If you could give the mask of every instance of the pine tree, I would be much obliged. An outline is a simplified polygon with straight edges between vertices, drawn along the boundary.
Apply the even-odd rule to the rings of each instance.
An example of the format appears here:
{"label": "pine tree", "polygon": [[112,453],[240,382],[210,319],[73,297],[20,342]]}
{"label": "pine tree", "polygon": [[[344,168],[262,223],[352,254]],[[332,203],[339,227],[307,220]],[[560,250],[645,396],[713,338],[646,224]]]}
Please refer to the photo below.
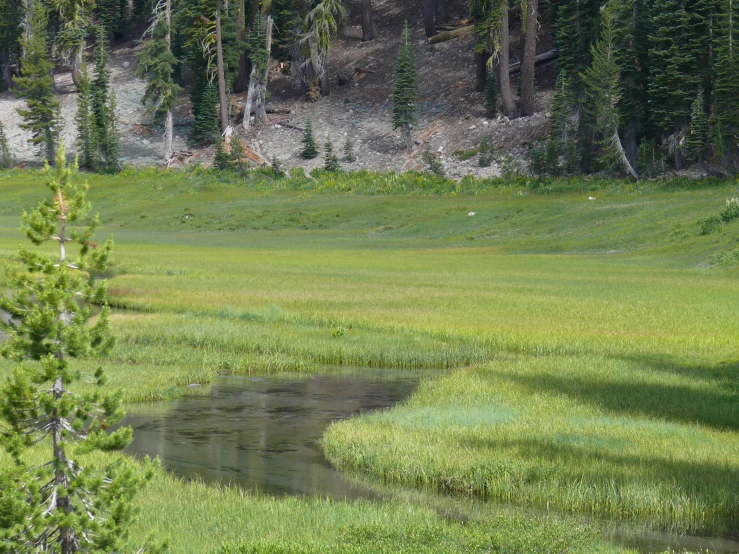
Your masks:
{"label": "pine tree", "polygon": [[584,70],[590,62],[590,47],[597,36],[600,2],[596,0],[567,0],[559,3],[556,16],[556,41],[559,52],[557,60],[557,66],[559,71],[564,73],[574,86],[576,91],[579,90],[578,74]]}
{"label": "pine tree", "polygon": [[345,162],[352,163],[356,161],[356,155],[355,155],[353,143],[350,136],[348,134],[345,141],[343,152],[344,150],[344,155],[343,159]]}
{"label": "pine tree", "polygon": [[22,30],[21,26],[25,15],[26,7],[26,3],[5,0],[0,2],[0,71],[2,74],[0,78],[0,92],[13,88],[13,84],[11,66],[17,63],[21,55],[21,45],[20,41]]}
{"label": "pine tree", "polygon": [[560,164],[559,160],[562,155],[565,159],[565,165],[568,170],[575,170],[577,162],[577,128],[576,121],[573,116],[577,109],[575,98],[570,82],[565,71],[560,71],[557,76],[554,96],[551,109],[549,141],[547,147],[547,162],[550,170],[556,174]]}
{"label": "pine tree", "polygon": [[273,155],[272,160],[271,167],[270,169],[273,176],[277,177],[281,177],[285,174],[281,160],[275,155]]}
{"label": "pine tree", "polygon": [[696,161],[700,164],[701,168],[705,170],[707,159],[709,144],[709,130],[708,117],[705,110],[703,92],[700,90],[693,103],[688,133],[685,140],[686,146],[685,148],[687,157]]}
{"label": "pine tree", "polygon": [[639,145],[637,153],[637,170],[642,177],[655,177],[658,173],[658,162],[655,150],[655,143],[653,139],[644,139]]}
{"label": "pine tree", "polygon": [[11,153],[9,149],[7,138],[5,134],[4,129],[2,122],[0,122],[0,169],[10,169],[13,165],[13,158]]}
{"label": "pine tree", "polygon": [[443,165],[434,152],[431,151],[430,143],[426,142],[424,149],[421,156],[423,162],[427,164],[428,171],[441,177],[445,177],[445,173]]}
{"label": "pine tree", "polygon": [[[14,292],[0,298],[0,308],[14,318],[0,327],[9,336],[0,346],[0,354],[18,365],[0,390],[0,417],[5,424],[2,443],[19,468],[4,477],[0,493],[3,508],[0,523],[0,543],[6,552],[119,552],[125,541],[133,514],[132,498],[151,476],[154,467],[148,463],[143,467],[120,458],[102,468],[82,467],[77,454],[94,450],[120,450],[132,440],[131,427],[122,427],[109,434],[104,430],[124,416],[115,393],[70,393],[70,385],[83,377],[72,365],[73,360],[108,353],[115,343],[110,329],[106,282],[93,279],[89,272],[105,269],[112,247],[112,237],[101,248],[93,249],[90,242],[100,218],[93,217],[89,227],[72,227],[90,212],[86,184],[73,184],[73,169],[66,166],[63,144],[57,152],[56,169],[46,169],[50,197],[21,218],[25,235],[37,246],[53,240],[59,247],[56,259],[44,249],[19,251],[23,268],[7,269],[7,280]],[[38,442],[44,447],[37,452],[48,461],[30,466],[25,451]],[[104,383],[102,368],[86,378],[101,387]],[[98,316],[94,319],[92,305],[103,306]]]}
{"label": "pine tree", "polygon": [[682,166],[681,138],[690,120],[692,104],[700,85],[701,73],[698,60],[702,53],[696,51],[696,43],[694,20],[697,15],[688,11],[692,4],[682,0],[654,0],[653,14],[655,31],[651,38],[652,46],[649,53],[651,70],[648,91],[653,121],[656,127],[671,137],[672,148],[676,169],[680,170]]}
{"label": "pine tree", "polygon": [[341,169],[338,157],[334,154],[333,149],[333,145],[330,137],[327,137],[326,141],[324,145],[324,170],[328,172],[336,172]]}
{"label": "pine tree", "polygon": [[499,94],[498,93],[498,82],[496,72],[488,72],[485,83],[484,94],[484,107],[487,118],[491,118],[496,114]]}
{"label": "pine tree", "polygon": [[489,142],[487,136],[484,136],[481,141],[479,148],[478,155],[478,163],[479,167],[489,167],[492,163],[493,155],[494,151],[493,147]]}
{"label": "pine tree", "polygon": [[303,149],[300,156],[304,159],[312,159],[318,156],[318,151],[313,134],[311,121],[309,117],[306,122],[302,140],[303,145]]}
{"label": "pine tree", "polygon": [[31,131],[32,137],[29,142],[38,148],[41,158],[50,163],[54,160],[61,127],[60,103],[53,96],[53,62],[49,59],[47,49],[48,37],[48,16],[44,1],[34,3],[34,9],[30,22],[30,35],[22,39],[23,48],[25,55],[22,60],[23,76],[14,80],[18,88],[17,93],[25,98],[27,109],[18,108],[17,111],[24,121],[20,128]]}
{"label": "pine tree", "polygon": [[722,0],[718,26],[716,37],[716,55],[714,101],[712,117],[712,122],[715,133],[715,146],[726,170],[733,173],[739,173],[739,85],[739,16],[739,0]]}
{"label": "pine tree", "polygon": [[625,155],[618,132],[620,120],[617,105],[620,98],[621,88],[614,39],[614,4],[607,4],[602,13],[600,38],[591,48],[591,64],[580,76],[584,88],[587,110],[593,121],[593,130],[600,148],[599,160],[604,168],[612,169],[621,165],[637,180],[638,176]]}
{"label": "pine tree", "polygon": [[393,94],[393,129],[400,129],[407,149],[411,149],[413,145],[411,134],[411,126],[416,123],[416,114],[417,108],[416,103],[418,92],[416,64],[411,45],[409,28],[407,20],[404,25],[403,38],[396,64],[396,79]]}
{"label": "pine tree", "polygon": [[171,45],[171,17],[170,0],[165,0],[164,5],[158,2],[157,7],[163,6],[154,15],[155,21],[153,25],[151,40],[146,41],[144,49],[139,53],[136,74],[147,79],[147,84],[142,99],[142,103],[148,106],[146,113],[152,115],[155,124],[165,123],[165,138],[164,159],[165,163],[169,162],[172,155],[173,118],[172,111],[177,105],[179,96],[182,90],[174,81],[174,74],[177,61],[172,52]]}
{"label": "pine tree", "polygon": [[75,122],[77,129],[76,146],[77,148],[78,160],[82,167],[89,169],[96,169],[98,166],[98,151],[94,141],[91,108],[92,101],[90,81],[87,66],[83,64],[80,74],[79,83],[76,101],[77,105],[77,112],[75,116]]}
{"label": "pine tree", "polygon": [[91,102],[90,100],[91,128],[92,134],[98,154],[97,159],[100,164],[101,169],[112,172],[120,170],[120,138],[117,128],[118,121],[116,107],[115,95],[110,86],[110,71],[108,67],[109,53],[105,29],[99,24],[96,29],[96,43],[94,53],[95,74],[90,86]]}
{"label": "pine tree", "polygon": [[193,128],[192,137],[195,143],[203,145],[206,144],[213,144],[220,135],[218,123],[219,119],[218,110],[218,100],[216,88],[212,82],[208,82],[204,87],[195,117]]}
{"label": "pine tree", "polygon": [[222,170],[226,170],[231,169],[232,165],[232,159],[230,155],[225,150],[223,140],[219,133],[216,139],[215,146],[215,155],[213,165],[216,169]]}

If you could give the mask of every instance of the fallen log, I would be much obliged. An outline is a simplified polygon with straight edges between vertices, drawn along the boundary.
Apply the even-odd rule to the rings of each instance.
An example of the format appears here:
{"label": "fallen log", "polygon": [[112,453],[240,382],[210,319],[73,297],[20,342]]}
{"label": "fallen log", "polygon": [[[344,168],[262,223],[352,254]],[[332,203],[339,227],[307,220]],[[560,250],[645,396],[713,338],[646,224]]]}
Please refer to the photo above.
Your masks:
{"label": "fallen log", "polygon": [[268,107],[267,106],[266,111],[267,114],[271,114],[286,115],[291,113],[291,110],[287,108],[274,108]]}
{"label": "fallen log", "polygon": [[468,25],[470,26],[461,27],[457,29],[440,33],[428,38],[428,44],[434,44],[456,38],[460,36],[466,35],[474,32],[476,26],[472,25]]}
{"label": "fallen log", "polygon": [[290,123],[286,121],[280,121],[276,123],[278,125],[303,132],[306,130],[304,128]]}
{"label": "fallen log", "polygon": [[[539,54],[535,58],[535,65],[543,63],[556,59],[558,55],[558,50],[553,48],[552,50]],[[513,74],[521,70],[522,62],[516,62],[509,65],[509,73]]]}

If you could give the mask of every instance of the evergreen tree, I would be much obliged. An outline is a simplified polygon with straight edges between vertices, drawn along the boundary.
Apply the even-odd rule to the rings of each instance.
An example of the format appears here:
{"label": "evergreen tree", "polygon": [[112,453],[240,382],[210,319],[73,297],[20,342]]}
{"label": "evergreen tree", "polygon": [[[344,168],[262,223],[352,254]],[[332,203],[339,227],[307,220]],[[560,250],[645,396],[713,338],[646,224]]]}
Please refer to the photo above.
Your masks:
{"label": "evergreen tree", "polygon": [[14,79],[18,89],[17,93],[25,98],[27,109],[18,108],[17,111],[24,121],[20,128],[31,131],[32,137],[29,142],[38,148],[41,158],[49,162],[53,162],[59,137],[61,125],[60,104],[53,96],[53,64],[48,55],[47,46],[49,41],[48,28],[48,16],[44,2],[39,1],[34,3],[34,9],[30,21],[30,35],[22,39],[23,50],[25,54],[22,60],[23,77]]}
{"label": "evergreen tree", "polygon": [[487,136],[484,136],[481,141],[479,148],[478,155],[478,163],[479,167],[491,167],[492,161],[494,151],[493,147],[489,142]]}
{"label": "evergreen tree", "polygon": [[220,134],[218,134],[215,143],[215,155],[213,164],[215,168],[222,170],[226,170],[231,169],[232,165],[232,159],[230,155],[225,150],[223,140]]}
{"label": "evergreen tree", "polygon": [[644,139],[639,145],[637,155],[637,169],[641,177],[655,177],[659,171],[658,162],[656,152],[655,143],[653,139]]}
{"label": "evergreen tree", "polygon": [[172,52],[171,45],[171,11],[170,6],[171,0],[165,0],[164,5],[158,2],[157,7],[162,6],[154,15],[154,20],[151,40],[146,41],[144,49],[138,54],[138,64],[136,70],[138,76],[147,78],[147,85],[141,102],[148,105],[146,113],[152,115],[155,124],[164,123],[165,127],[165,145],[164,159],[165,163],[169,162],[172,155],[173,118],[172,111],[176,106],[182,89],[174,82],[174,74],[177,61]]}
{"label": "evergreen tree", "polygon": [[487,118],[491,118],[496,114],[499,94],[498,93],[498,82],[496,72],[492,71],[493,72],[488,72],[485,83],[484,94],[484,107]]}
{"label": "evergreen tree", "polygon": [[689,123],[693,100],[700,86],[701,72],[698,61],[703,53],[696,51],[696,46],[700,41],[696,40],[694,19],[699,15],[688,11],[694,4],[683,0],[654,0],[653,16],[655,31],[651,38],[650,60],[651,70],[648,91],[653,121],[659,130],[670,136],[676,169],[681,170],[683,153],[680,144],[685,129]]}
{"label": "evergreen tree", "polygon": [[339,159],[333,151],[333,145],[330,137],[327,137],[326,141],[324,145],[324,170],[328,172],[336,172],[341,169]]}
{"label": "evergreen tree", "polygon": [[303,149],[300,156],[304,159],[312,159],[318,156],[318,151],[313,134],[311,121],[309,117],[306,122],[302,140],[303,145]]}
{"label": "evergreen tree", "polygon": [[575,98],[569,79],[565,71],[560,71],[557,77],[551,111],[549,141],[547,147],[547,165],[553,173],[559,168],[561,155],[565,157],[565,166],[568,171],[574,171],[577,163],[577,128],[576,121],[573,115],[577,109]]}
{"label": "evergreen tree", "polygon": [[715,133],[715,146],[725,168],[731,173],[739,173],[739,85],[739,16],[739,0],[722,0],[716,36],[716,58],[714,99],[712,118],[712,122]]}
{"label": "evergreen tree", "polygon": [[21,54],[21,45],[20,41],[22,28],[21,27],[25,13],[26,4],[23,2],[4,0],[0,2],[0,71],[2,74],[0,80],[0,91],[12,88],[13,84],[11,67],[19,61]]}
{"label": "evergreen tree", "polygon": [[2,122],[0,122],[0,169],[10,169],[13,165],[13,158],[11,153],[9,149],[7,138],[5,134],[4,129]]}
{"label": "evergreen tree", "polygon": [[120,167],[120,137],[117,128],[118,122],[115,95],[110,86],[110,72],[108,67],[109,55],[108,44],[105,29],[99,24],[96,29],[96,43],[94,53],[95,74],[90,84],[90,116],[92,136],[94,140],[97,151],[96,161],[100,163],[100,168],[106,171],[118,171]]}
{"label": "evergreen tree", "polygon": [[345,162],[352,163],[356,161],[356,155],[355,155],[353,143],[350,136],[347,135],[344,146],[344,156],[343,158]]}
{"label": "evergreen tree", "polygon": [[285,175],[282,162],[277,156],[273,154],[271,166],[270,170],[274,177],[281,177]]}
{"label": "evergreen tree", "polygon": [[622,165],[633,177],[639,178],[625,155],[618,132],[620,122],[617,107],[621,92],[621,88],[617,61],[615,51],[614,4],[607,4],[602,13],[600,38],[591,48],[591,64],[580,76],[584,88],[587,109],[593,121],[593,130],[600,148],[598,156],[602,166],[609,169]]}
{"label": "evergreen tree", "polygon": [[584,70],[590,62],[590,47],[597,37],[600,2],[596,0],[569,0],[559,2],[556,17],[556,41],[559,52],[557,60],[558,71],[565,73],[565,77],[572,83],[576,91],[579,91],[578,74]]}
{"label": "evergreen tree", "polygon": [[703,170],[706,167],[709,144],[709,130],[708,117],[705,110],[703,92],[700,90],[693,103],[689,128],[685,141],[686,145],[685,149],[688,157],[698,162]]}
{"label": "evergreen tree", "polygon": [[77,129],[76,145],[77,149],[78,161],[82,167],[89,169],[94,169],[98,167],[98,151],[94,140],[91,107],[92,102],[90,80],[86,64],[83,64],[80,74],[79,83],[76,101],[77,105],[77,112],[75,116],[75,122]]}
{"label": "evergreen tree", "polygon": [[393,94],[393,129],[400,129],[406,146],[410,150],[413,146],[411,134],[411,126],[416,123],[416,114],[417,108],[416,103],[418,92],[416,64],[411,45],[409,28],[407,20],[404,25],[403,38],[396,64],[396,79]]}
{"label": "evergreen tree", "polygon": [[95,4],[95,11],[96,21],[103,27],[107,40],[121,37],[125,31],[130,18],[129,5],[127,0],[97,0]]}
{"label": "evergreen tree", "polygon": [[[7,277],[14,294],[0,297],[0,308],[14,318],[0,327],[9,336],[0,346],[0,354],[18,365],[0,390],[0,417],[5,424],[2,443],[19,468],[4,477],[0,491],[0,543],[6,552],[121,552],[134,513],[131,499],[152,475],[153,466],[147,463],[143,469],[137,464],[120,458],[102,468],[82,467],[77,455],[94,450],[122,450],[132,439],[131,427],[122,427],[109,434],[105,430],[124,416],[115,393],[70,393],[69,386],[83,376],[71,364],[72,360],[109,352],[115,343],[110,329],[106,282],[93,279],[90,272],[106,268],[112,245],[112,237],[101,248],[93,249],[90,242],[99,220],[95,215],[88,227],[72,227],[91,211],[86,197],[87,185],[73,184],[73,170],[65,165],[64,146],[59,147],[55,169],[46,169],[50,197],[21,218],[24,233],[36,247],[53,240],[59,247],[56,259],[44,250],[19,250],[23,268],[8,268]],[[37,442],[44,446],[38,452],[47,461],[30,466],[25,451]],[[101,387],[105,381],[101,368],[86,378]],[[103,306],[97,318],[93,318],[92,305]]]}
{"label": "evergreen tree", "polygon": [[215,85],[211,81],[204,86],[198,108],[195,112],[195,120],[193,126],[192,138],[196,144],[213,144],[220,135],[219,125],[218,104],[218,99]]}
{"label": "evergreen tree", "polygon": [[441,177],[445,177],[445,173],[443,165],[434,152],[431,151],[430,143],[426,142],[424,149],[421,156],[423,162],[426,163],[429,172],[433,173]]}

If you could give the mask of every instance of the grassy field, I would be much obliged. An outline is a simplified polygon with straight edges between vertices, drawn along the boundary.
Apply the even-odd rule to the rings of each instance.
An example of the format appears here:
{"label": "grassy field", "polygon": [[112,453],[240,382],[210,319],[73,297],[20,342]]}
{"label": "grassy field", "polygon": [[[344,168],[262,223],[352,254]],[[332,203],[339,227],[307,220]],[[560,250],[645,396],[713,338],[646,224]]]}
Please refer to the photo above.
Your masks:
{"label": "grassy field", "polygon": [[[325,364],[452,369],[443,377],[428,381],[404,406],[332,425],[324,439],[324,451],[337,466],[383,479],[544,509],[625,521],[679,532],[733,536],[739,534],[739,321],[737,317],[739,220],[720,222],[717,217],[727,198],[738,195],[738,183],[653,183],[642,185],[602,182],[450,182],[414,175],[361,175],[275,181],[263,176],[247,182],[200,173],[162,175],[151,172],[90,179],[90,198],[109,232],[116,236],[115,262],[109,276],[111,299],[120,310],[112,318],[120,342],[108,359],[87,361],[89,369],[102,363],[127,402],[175,398],[184,384],[208,382],[220,372],[313,371]],[[408,537],[407,552],[421,552],[435,541],[457,551],[542,552],[563,551],[555,542],[569,533],[549,520],[536,527],[527,515],[508,516],[503,524],[486,519],[470,526],[445,523],[421,507],[259,498],[160,476],[142,502],[161,515],[140,524],[178,535],[177,552],[203,552],[183,545],[193,540],[192,517],[217,502],[224,512],[208,528],[221,540],[234,542],[232,552],[313,552],[335,543],[376,535],[375,551]],[[41,179],[33,174],[11,172],[0,176],[0,256],[12,260],[19,242],[18,213],[41,197]],[[577,536],[572,551],[605,548],[585,530]],[[192,512],[176,512],[172,498],[186,498]],[[306,548],[279,545],[287,533]],[[259,538],[261,551],[237,544]],[[379,521],[373,531],[359,528],[364,521]],[[297,527],[279,529],[284,518]]]}

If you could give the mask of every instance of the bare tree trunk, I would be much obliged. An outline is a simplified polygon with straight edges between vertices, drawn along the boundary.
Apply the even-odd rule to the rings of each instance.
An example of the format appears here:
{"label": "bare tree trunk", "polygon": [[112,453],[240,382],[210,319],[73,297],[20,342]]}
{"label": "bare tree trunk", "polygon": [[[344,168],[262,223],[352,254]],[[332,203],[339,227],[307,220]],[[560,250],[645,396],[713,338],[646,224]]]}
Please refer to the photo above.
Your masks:
{"label": "bare tree trunk", "polygon": [[[169,164],[173,154],[172,141],[173,143],[173,115],[171,110],[168,110],[166,114],[165,123],[164,148],[164,157],[165,163]],[[166,40],[168,50],[171,51],[171,0],[166,0],[165,9],[165,23],[167,27]]]}
{"label": "bare tree trunk", "polygon": [[[262,69],[254,65],[250,75],[246,103],[242,125],[244,130],[248,130],[250,126],[250,118],[253,105],[255,116],[255,126],[267,122],[266,105],[266,89],[268,78],[269,62],[266,67]],[[266,48],[268,61],[271,50],[271,46],[273,23],[272,17],[268,15],[266,26]]]}
{"label": "bare tree trunk", "polygon": [[436,2],[435,0],[424,0],[424,9],[423,13],[424,25],[425,33],[427,38],[434,36],[436,32],[435,20],[434,19]]}
{"label": "bare tree trunk", "polygon": [[361,5],[361,20],[363,36],[362,37],[362,41],[370,41],[377,38],[377,32],[374,24],[372,6],[372,0],[362,0]]}
{"label": "bare tree trunk", "polygon": [[402,136],[407,149],[410,150],[413,148],[413,142],[412,138],[410,125],[406,122],[403,126]]}
{"label": "bare tree trunk", "polygon": [[498,63],[500,93],[502,104],[502,111],[509,119],[513,119],[517,117],[517,109],[510,85],[509,62],[509,47],[508,8],[508,0],[502,0],[501,42]]}
{"label": "bare tree trunk", "polygon": [[328,57],[326,56],[323,62],[322,67],[322,73],[320,79],[320,92],[321,96],[326,96],[330,95],[330,82],[328,66]]}
{"label": "bare tree trunk", "polygon": [[84,43],[81,43],[76,50],[71,60],[71,76],[75,86],[79,91],[80,84],[80,80]]}
{"label": "bare tree trunk", "polygon": [[638,121],[632,120],[627,125],[624,135],[624,148],[627,157],[632,165],[636,163],[638,148],[638,144],[637,140],[638,134]]}
{"label": "bare tree trunk", "polygon": [[0,49],[0,65],[2,68],[2,77],[4,81],[5,85],[8,90],[12,89],[14,86],[10,64],[10,53],[7,47]]}
{"label": "bare tree trunk", "polygon": [[436,24],[446,24],[448,21],[448,0],[436,0]]}
{"label": "bare tree trunk", "polygon": [[614,129],[612,139],[614,145],[619,154],[621,160],[624,166],[628,172],[636,181],[640,180],[637,173],[629,161],[626,155],[620,140],[617,129]]}
{"label": "bare tree trunk", "polygon": [[490,54],[486,53],[474,53],[475,65],[475,72],[476,76],[475,81],[475,91],[480,92],[484,91],[487,78],[487,61],[490,57]]}
{"label": "bare tree trunk", "polygon": [[525,37],[525,46],[521,74],[521,96],[520,103],[522,116],[529,116],[533,114],[535,110],[534,79],[535,73],[535,63],[538,25],[538,0],[527,0],[526,28]]}
{"label": "bare tree trunk", "polygon": [[222,42],[221,19],[221,2],[218,0],[216,8],[216,48],[220,110],[220,116],[221,132],[224,134],[229,125],[229,107],[226,93],[226,89]]}

